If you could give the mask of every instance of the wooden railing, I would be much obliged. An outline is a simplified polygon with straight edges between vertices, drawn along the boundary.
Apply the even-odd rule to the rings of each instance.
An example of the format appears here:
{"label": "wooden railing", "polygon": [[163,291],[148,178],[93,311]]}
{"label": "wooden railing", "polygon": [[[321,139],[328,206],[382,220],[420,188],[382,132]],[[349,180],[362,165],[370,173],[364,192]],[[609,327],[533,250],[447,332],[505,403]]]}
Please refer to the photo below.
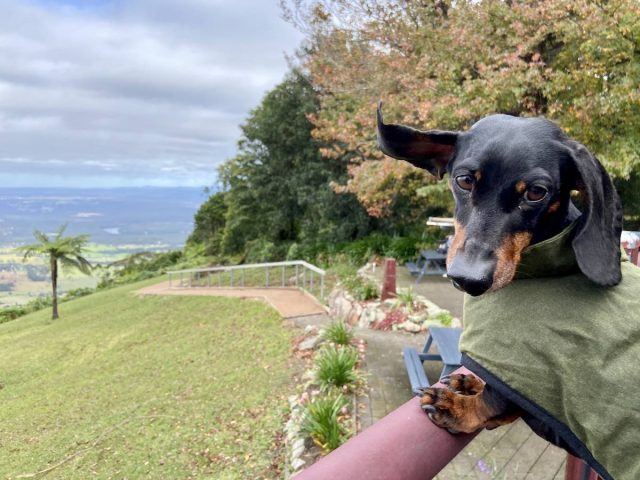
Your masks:
{"label": "wooden railing", "polygon": [[231,287],[236,288],[253,288],[296,287],[302,289],[324,301],[325,289],[325,271],[307,262],[298,260],[299,261],[290,261],[213,267],[172,271],[167,272],[171,288]]}

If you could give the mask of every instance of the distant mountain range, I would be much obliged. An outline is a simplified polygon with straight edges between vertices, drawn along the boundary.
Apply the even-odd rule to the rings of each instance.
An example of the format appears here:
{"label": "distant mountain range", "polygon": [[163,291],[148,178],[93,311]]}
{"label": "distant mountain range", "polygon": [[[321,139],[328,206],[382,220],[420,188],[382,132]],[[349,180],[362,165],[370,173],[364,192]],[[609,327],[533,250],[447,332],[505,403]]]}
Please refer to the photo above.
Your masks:
{"label": "distant mountain range", "polygon": [[33,242],[32,232],[35,228],[48,233],[55,232],[61,224],[68,223],[67,233],[76,235],[82,233],[90,234],[92,243],[116,245],[143,245],[173,248],[182,246],[193,227],[193,215],[206,198],[202,188],[167,188],[145,187],[139,188],[96,189],[30,188],[0,188],[0,246],[13,246]]}

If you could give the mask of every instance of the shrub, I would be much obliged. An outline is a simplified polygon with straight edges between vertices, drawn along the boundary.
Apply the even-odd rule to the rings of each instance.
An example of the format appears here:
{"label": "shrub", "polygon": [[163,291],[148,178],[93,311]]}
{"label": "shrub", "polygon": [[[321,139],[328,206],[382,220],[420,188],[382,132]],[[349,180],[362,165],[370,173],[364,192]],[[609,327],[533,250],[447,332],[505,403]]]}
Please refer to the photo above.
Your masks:
{"label": "shrub", "polygon": [[333,346],[329,346],[322,349],[316,357],[316,368],[315,377],[322,389],[327,390],[333,387],[340,387],[355,383],[358,377],[354,369],[358,359],[358,352],[353,348],[349,347],[337,348]]}
{"label": "shrub", "polygon": [[412,287],[410,287],[405,289],[399,290],[396,295],[396,299],[395,306],[403,306],[408,310],[406,311],[412,312],[414,307],[415,301],[415,295],[413,291]]}
{"label": "shrub", "polygon": [[343,287],[353,295],[358,301],[364,301],[378,297],[378,287],[372,282],[362,278],[357,275],[357,269],[350,265],[343,264],[341,265],[335,265],[331,270],[339,279]]}
{"label": "shrub", "polygon": [[325,330],[323,334],[323,338],[330,342],[340,345],[346,346],[350,345],[353,338],[352,330],[342,321],[335,321],[330,324]]}
{"label": "shrub", "polygon": [[246,243],[246,254],[245,258],[247,264],[282,260],[286,254],[286,246],[282,245],[276,245],[272,242],[259,238],[258,239],[252,240]]}
{"label": "shrub", "polygon": [[387,249],[385,250],[384,254],[385,256],[395,258],[398,262],[403,263],[410,261],[416,258],[424,239],[417,237],[401,237],[397,236],[392,238]]}
{"label": "shrub", "polygon": [[343,408],[347,406],[347,401],[341,394],[334,398],[327,397],[317,398],[312,402],[307,405],[303,415],[302,428],[312,439],[318,446],[327,451],[331,451],[338,447],[346,440],[347,436],[346,428],[340,422],[340,415]]}
{"label": "shrub", "polygon": [[342,279],[342,284],[357,300],[362,301],[373,299],[378,297],[378,288],[375,284],[356,275]]}
{"label": "shrub", "polygon": [[391,239],[387,236],[379,234],[373,234],[369,236],[352,242],[342,247],[341,250],[347,257],[351,263],[358,265],[362,265],[368,262],[372,256],[383,256],[388,249]]}
{"label": "shrub", "polygon": [[[67,291],[62,298],[62,301],[66,301],[85,296],[94,293],[96,289],[90,288],[78,288]],[[50,304],[50,299],[49,302]]]}
{"label": "shrub", "polygon": [[24,307],[11,307],[0,310],[0,324],[13,320],[29,313],[28,309]]}
{"label": "shrub", "polygon": [[449,313],[445,312],[441,312],[436,315],[433,316],[432,319],[437,321],[443,325],[444,326],[450,327],[452,324],[453,317]]}

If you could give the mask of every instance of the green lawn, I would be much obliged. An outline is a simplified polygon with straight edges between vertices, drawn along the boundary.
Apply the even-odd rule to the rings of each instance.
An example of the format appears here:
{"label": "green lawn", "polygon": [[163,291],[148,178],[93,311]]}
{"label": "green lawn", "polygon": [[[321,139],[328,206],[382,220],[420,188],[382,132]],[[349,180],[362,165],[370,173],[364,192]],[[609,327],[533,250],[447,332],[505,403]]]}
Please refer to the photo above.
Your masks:
{"label": "green lawn", "polygon": [[76,479],[99,478],[157,478],[176,479],[193,478],[238,479],[277,478],[280,459],[277,441],[295,368],[289,356],[292,332],[286,329],[276,311],[258,301],[209,297],[137,297],[134,292],[149,281],[105,291],[60,305],[60,320],[49,321],[50,311],[41,311],[0,326],[0,478],[15,478],[54,467],[45,478]]}

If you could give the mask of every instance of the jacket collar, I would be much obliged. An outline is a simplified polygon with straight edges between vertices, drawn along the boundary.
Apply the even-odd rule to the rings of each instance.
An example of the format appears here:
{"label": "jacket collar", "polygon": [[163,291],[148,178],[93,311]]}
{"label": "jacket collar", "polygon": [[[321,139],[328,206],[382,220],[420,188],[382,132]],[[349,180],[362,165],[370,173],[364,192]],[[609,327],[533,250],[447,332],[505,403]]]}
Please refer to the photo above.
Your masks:
{"label": "jacket collar", "polygon": [[538,243],[529,246],[523,251],[519,265],[518,265],[515,278],[521,279],[565,275],[579,271],[576,258],[571,243],[573,239],[576,222],[574,222],[555,236]]}

